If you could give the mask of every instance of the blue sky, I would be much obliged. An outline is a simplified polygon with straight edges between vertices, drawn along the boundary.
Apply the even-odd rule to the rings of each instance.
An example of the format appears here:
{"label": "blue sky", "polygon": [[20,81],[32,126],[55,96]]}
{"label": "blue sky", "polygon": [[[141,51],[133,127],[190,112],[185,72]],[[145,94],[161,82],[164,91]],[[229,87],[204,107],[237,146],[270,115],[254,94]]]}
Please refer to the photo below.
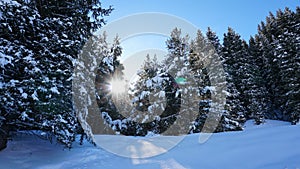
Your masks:
{"label": "blue sky", "polygon": [[[208,27],[210,27],[216,32],[222,42],[223,34],[227,32],[228,27],[232,27],[236,32],[240,34],[243,39],[249,40],[250,36],[257,34],[257,27],[260,22],[265,20],[266,16],[271,12],[275,14],[278,9],[284,10],[285,7],[289,7],[293,11],[300,5],[299,0],[205,0],[138,0],[102,0],[102,6],[105,7],[112,5],[115,10],[109,16],[105,18],[107,22],[107,26],[101,30],[110,29],[115,29],[113,35],[108,34],[109,38],[114,38],[111,36],[115,36],[115,32],[121,32],[125,30],[133,30],[140,25],[134,24],[121,25],[111,28],[110,26],[129,16],[137,14],[153,12],[156,13],[162,13],[178,17],[193,25],[198,29],[205,33]],[[155,34],[145,34],[143,35],[137,35],[121,39],[121,44],[123,51],[121,58],[125,67],[125,75],[127,79],[131,79],[135,73],[141,66],[146,55],[148,52],[152,57],[155,53],[161,61],[167,52],[165,42],[168,36],[164,36]],[[143,20],[137,23],[147,24],[147,20]],[[157,20],[162,19],[158,17]],[[148,22],[153,23],[153,21],[149,21]]]}
{"label": "blue sky", "polygon": [[283,9],[288,6],[290,9],[295,10],[297,5],[300,6],[300,0],[204,0],[133,0],[106,0],[102,2],[103,6],[113,5],[115,9],[106,19],[108,23],[115,20],[128,15],[145,12],[162,12],[180,17],[190,22],[204,32],[205,32],[209,25],[220,37],[221,40],[223,35],[227,30],[228,26],[232,27],[237,32],[245,39],[248,40],[250,35],[254,35],[257,31],[257,26],[262,20],[263,22],[270,11],[274,13],[279,9]]}

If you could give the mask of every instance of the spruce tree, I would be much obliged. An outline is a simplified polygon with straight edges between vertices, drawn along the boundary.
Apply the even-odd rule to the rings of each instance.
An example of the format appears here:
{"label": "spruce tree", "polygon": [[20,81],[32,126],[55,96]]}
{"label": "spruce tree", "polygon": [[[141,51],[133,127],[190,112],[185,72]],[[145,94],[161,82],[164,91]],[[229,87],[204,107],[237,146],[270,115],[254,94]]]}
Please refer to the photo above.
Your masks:
{"label": "spruce tree", "polygon": [[246,42],[241,39],[240,35],[237,34],[232,28],[228,28],[228,32],[224,35],[223,45],[222,52],[224,60],[224,64],[228,72],[233,76],[235,83],[240,94],[244,94],[242,92],[244,88],[242,81],[242,80],[246,78],[244,72],[248,65],[247,59],[248,55],[247,46]]}
{"label": "spruce tree", "polygon": [[228,78],[227,82],[233,84],[230,84],[230,89],[229,90],[234,93],[232,96],[235,103],[235,109],[234,111],[239,114],[248,116],[248,113],[246,113],[246,101],[243,96],[244,96],[244,92],[245,86],[243,82],[247,77],[247,74],[245,74],[245,71],[247,67],[247,59],[246,59],[248,56],[246,43],[242,40],[238,34],[234,32],[232,28],[228,28],[228,32],[224,35],[222,50],[222,55],[224,68],[226,73],[228,73]]}
{"label": "spruce tree", "polygon": [[207,41],[200,30],[198,30],[197,35],[197,37],[191,42],[190,47],[190,53],[189,57],[190,67],[192,71],[192,75],[196,82],[195,84],[196,85],[191,87],[195,88],[194,91],[198,96],[193,98],[197,100],[199,108],[197,117],[193,123],[193,125],[191,131],[189,131],[193,133],[200,132],[204,126],[206,120],[208,116],[210,109],[211,101],[212,103],[211,93],[210,89],[212,88],[210,81],[208,64],[210,60],[209,50],[207,45]]}
{"label": "spruce tree", "polygon": [[206,36],[208,40],[208,43],[212,43],[211,44],[214,48],[217,53],[220,54],[221,52],[221,48],[222,46],[220,42],[219,38],[216,33],[217,32],[214,32],[209,26],[206,32]]}
{"label": "spruce tree", "polygon": [[255,38],[251,37],[249,41],[249,64],[250,66],[248,67],[246,72],[249,74],[249,78],[247,80],[245,85],[248,87],[245,90],[245,95],[249,101],[248,102],[248,108],[250,116],[250,118],[254,118],[256,124],[260,124],[264,122],[265,120],[266,113],[270,110],[268,106],[269,98],[266,87],[266,82],[264,78],[265,70],[266,70],[265,63],[266,65],[265,60],[263,57],[262,44],[261,44],[259,36],[255,36]]}
{"label": "spruce tree", "polygon": [[274,52],[275,56],[279,59],[279,65],[280,70],[278,75],[279,75],[279,102],[280,106],[283,110],[283,114],[289,116],[289,120],[292,124],[296,124],[299,120],[299,98],[300,76],[299,65],[295,63],[299,63],[299,35],[300,37],[299,30],[299,19],[297,22],[295,13],[287,8],[283,12],[279,11],[277,14],[278,25],[280,25],[280,33],[278,37],[277,36],[278,41],[278,45]]}
{"label": "spruce tree", "polygon": [[[194,78],[194,74],[197,68],[191,64],[199,64],[196,59],[198,58],[192,58],[191,51],[191,46],[189,40],[189,35],[182,35],[181,29],[175,28],[171,33],[170,38],[166,42],[168,53],[163,63],[163,70],[173,76],[174,79],[176,80],[181,92],[181,102],[180,113],[178,117],[180,120],[177,121],[176,124],[177,129],[173,129],[187,133],[191,129],[192,125],[191,124],[195,119],[199,113],[199,103],[200,99],[199,94],[199,89],[197,85],[197,81],[200,77],[197,79]],[[198,63],[193,63],[194,60]]]}
{"label": "spruce tree", "polygon": [[260,37],[263,48],[263,56],[266,61],[265,67],[266,67],[264,78],[266,79],[266,87],[268,91],[271,104],[271,110],[267,115],[274,119],[287,120],[294,124],[299,121],[299,113],[298,109],[293,109],[298,107],[299,101],[298,97],[299,93],[297,89],[299,85],[298,81],[299,81],[298,65],[294,63],[299,62],[298,41],[299,33],[298,29],[299,25],[299,13],[297,18],[297,12],[299,9],[293,12],[287,8],[284,11],[278,10],[275,17],[271,12],[267,18],[265,23],[263,23],[259,26],[258,35]]}
{"label": "spruce tree", "polygon": [[[118,98],[120,96],[112,91],[116,90],[112,88],[117,86],[112,86],[114,82],[118,82],[123,80],[124,76],[123,72],[124,68],[123,64],[121,64],[120,59],[122,53],[122,49],[120,45],[118,37],[115,38],[113,43],[109,44],[106,39],[105,33],[103,36],[97,36],[98,40],[95,41],[95,51],[98,51],[94,55],[90,55],[89,57],[99,59],[99,65],[97,65],[97,69],[93,71],[90,73],[96,73],[96,77],[95,79],[97,100],[98,106],[100,110],[95,112],[98,113],[102,116],[108,125],[114,129],[117,128],[122,128],[122,124],[118,122],[124,119],[123,115],[119,111],[115,104],[119,104],[120,102],[124,101],[123,98]],[[119,89],[125,89],[124,84],[120,84]],[[115,96],[119,100],[114,100]],[[101,125],[93,125],[97,126],[101,128]],[[102,45],[99,48],[99,44],[104,44]],[[92,132],[96,135],[95,131]],[[122,105],[126,107],[126,104]]]}
{"label": "spruce tree", "polygon": [[[72,102],[72,79],[73,63],[85,42],[92,33],[92,31],[101,27],[104,23],[103,16],[108,15],[112,9],[102,9],[99,1],[91,1],[87,2],[79,1],[55,1],[34,0],[32,1],[14,1],[0,2],[1,22],[0,28],[1,32],[0,45],[1,58],[5,60],[1,66],[1,74],[0,79],[3,86],[0,92],[1,112],[1,116],[3,120],[2,124],[9,126],[10,130],[14,130],[23,129],[27,130],[32,129],[47,131],[56,136],[57,140],[69,147],[74,140],[79,128]],[[94,19],[91,19],[90,13],[92,13]]]}

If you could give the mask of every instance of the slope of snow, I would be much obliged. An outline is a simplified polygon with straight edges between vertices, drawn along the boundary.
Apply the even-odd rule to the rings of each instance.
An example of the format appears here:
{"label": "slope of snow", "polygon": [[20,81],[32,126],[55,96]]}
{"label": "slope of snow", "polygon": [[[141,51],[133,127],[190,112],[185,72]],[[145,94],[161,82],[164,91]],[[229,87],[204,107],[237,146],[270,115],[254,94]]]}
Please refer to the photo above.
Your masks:
{"label": "slope of snow", "polygon": [[9,143],[7,148],[0,152],[0,168],[7,169],[99,169],[177,169],[247,169],[300,169],[300,125],[292,126],[285,122],[269,121],[265,124],[261,126],[254,126],[252,121],[248,121],[245,125],[245,131],[214,134],[205,144],[199,144],[198,140],[199,134],[188,135],[177,145],[172,149],[163,154],[154,157],[141,159],[134,159],[122,157],[110,153],[100,148],[97,148],[87,142],[83,146],[76,144],[71,150],[65,149],[61,145],[55,144],[51,144],[47,141],[40,139],[35,136],[21,134],[15,137]]}
{"label": "slope of snow", "polygon": [[264,123],[260,125],[255,125],[255,121],[253,120],[248,120],[244,125],[244,127],[243,125],[244,130],[261,129],[266,128],[285,126],[289,126],[290,124],[290,122],[287,122],[275,120],[267,120],[266,123]]}

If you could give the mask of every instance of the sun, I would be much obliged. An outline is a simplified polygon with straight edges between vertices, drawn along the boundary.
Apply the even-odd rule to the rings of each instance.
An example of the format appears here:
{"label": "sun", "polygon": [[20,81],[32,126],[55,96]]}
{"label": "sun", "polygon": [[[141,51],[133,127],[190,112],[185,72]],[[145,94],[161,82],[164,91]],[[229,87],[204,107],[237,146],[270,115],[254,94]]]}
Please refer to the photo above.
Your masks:
{"label": "sun", "polygon": [[124,94],[126,90],[126,84],[125,80],[114,79],[110,81],[109,89],[111,93],[111,94],[116,95]]}

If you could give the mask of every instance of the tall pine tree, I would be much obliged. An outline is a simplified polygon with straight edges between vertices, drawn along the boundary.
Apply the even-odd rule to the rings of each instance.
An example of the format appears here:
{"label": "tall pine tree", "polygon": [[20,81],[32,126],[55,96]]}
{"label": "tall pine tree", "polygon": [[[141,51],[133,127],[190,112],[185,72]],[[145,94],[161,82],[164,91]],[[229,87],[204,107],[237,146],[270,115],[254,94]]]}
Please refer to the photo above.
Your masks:
{"label": "tall pine tree", "polygon": [[103,16],[108,15],[112,9],[102,9],[99,1],[62,1],[52,0],[48,1],[42,0],[33,0],[31,1],[1,1],[0,46],[1,57],[4,61],[1,65],[1,73],[0,78],[2,86],[0,92],[1,111],[2,125],[8,126],[10,130],[27,129],[35,129],[48,131],[57,137],[58,141],[63,143],[69,147],[74,139],[79,127],[72,104],[72,79],[73,63],[85,42],[93,31],[101,27],[104,23]]}

